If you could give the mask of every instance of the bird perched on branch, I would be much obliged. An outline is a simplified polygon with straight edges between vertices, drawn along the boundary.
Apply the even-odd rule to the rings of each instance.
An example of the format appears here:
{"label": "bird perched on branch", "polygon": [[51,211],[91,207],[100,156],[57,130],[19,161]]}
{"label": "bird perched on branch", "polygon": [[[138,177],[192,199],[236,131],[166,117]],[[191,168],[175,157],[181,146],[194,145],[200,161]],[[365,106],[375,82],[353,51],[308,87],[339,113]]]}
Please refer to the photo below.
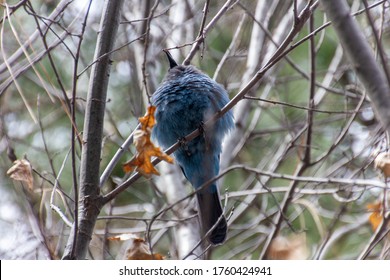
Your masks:
{"label": "bird perched on branch", "polygon": [[169,62],[170,68],[164,80],[152,96],[152,104],[157,107],[155,114],[156,124],[152,132],[152,137],[158,141],[159,145],[166,149],[198,128],[202,128],[202,133],[190,142],[182,141],[181,147],[174,152],[174,156],[184,175],[196,190],[202,187],[196,194],[199,208],[202,227],[205,234],[214,227],[208,237],[209,242],[214,245],[222,244],[226,238],[227,228],[227,222],[224,216],[217,185],[215,181],[207,186],[203,187],[206,182],[218,175],[219,171],[219,164],[223,138],[234,125],[232,112],[227,112],[210,127],[204,128],[203,124],[226,105],[229,101],[226,90],[219,84],[193,66],[178,65],[167,50],[166,52]]}

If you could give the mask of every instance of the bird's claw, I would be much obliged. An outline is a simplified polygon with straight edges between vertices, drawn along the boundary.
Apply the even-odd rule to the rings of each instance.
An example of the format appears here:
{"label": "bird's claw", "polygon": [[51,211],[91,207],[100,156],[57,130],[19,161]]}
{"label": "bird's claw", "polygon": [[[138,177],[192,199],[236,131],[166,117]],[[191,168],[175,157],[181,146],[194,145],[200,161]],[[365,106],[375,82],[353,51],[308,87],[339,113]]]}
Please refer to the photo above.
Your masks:
{"label": "bird's claw", "polygon": [[178,141],[180,145],[189,157],[190,155],[191,157],[191,153],[190,152],[187,143],[188,145],[188,141],[184,138],[186,137],[180,137],[178,140]]}
{"label": "bird's claw", "polygon": [[202,134],[204,137],[205,135],[205,125],[204,121],[201,121],[198,127],[198,129],[201,135]]}

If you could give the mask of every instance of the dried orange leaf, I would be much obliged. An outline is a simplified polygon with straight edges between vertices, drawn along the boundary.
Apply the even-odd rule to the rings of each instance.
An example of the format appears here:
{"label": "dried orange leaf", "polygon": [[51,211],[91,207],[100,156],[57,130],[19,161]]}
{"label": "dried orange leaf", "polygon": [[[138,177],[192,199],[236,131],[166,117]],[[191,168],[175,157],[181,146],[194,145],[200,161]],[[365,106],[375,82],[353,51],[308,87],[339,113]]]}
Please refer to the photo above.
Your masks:
{"label": "dried orange leaf", "polygon": [[128,233],[130,234],[121,234],[116,236],[108,237],[107,239],[109,240],[124,241],[132,239],[139,238],[134,234]]}
{"label": "dried orange leaf", "polygon": [[287,237],[281,236],[276,237],[271,244],[269,249],[267,255],[269,259],[280,260],[300,260],[307,259],[308,255],[308,251],[306,243],[306,235],[302,233],[302,234],[295,235]]}
{"label": "dried orange leaf", "polygon": [[154,126],[156,122],[155,119],[154,114],[156,110],[156,107],[154,106],[149,106],[145,115],[145,116],[139,118],[140,123],[143,128],[145,128],[141,130],[146,130],[146,128],[150,128],[150,129]]}
{"label": "dried orange leaf", "polygon": [[163,256],[157,253],[158,254],[151,254],[149,249],[149,245],[144,239],[140,238],[135,238],[137,239],[134,239],[130,246],[127,248],[125,256],[127,260],[163,260]]}
{"label": "dried orange leaf", "polygon": [[128,246],[126,247],[126,251],[124,257],[124,259],[131,260],[162,260],[165,258],[160,254],[156,253],[152,255],[149,249],[149,245],[144,239],[140,238],[133,234],[122,234],[117,236],[111,237],[108,239],[113,240],[118,240],[127,242]]}
{"label": "dried orange leaf", "polygon": [[376,203],[371,203],[367,205],[367,209],[372,212],[370,216],[369,217],[369,221],[371,225],[373,231],[377,231],[376,230],[382,222],[383,218],[382,213],[382,203],[380,202]]}
{"label": "dried orange leaf", "polygon": [[7,175],[11,178],[17,181],[27,182],[26,183],[28,188],[31,192],[33,189],[33,182],[32,167],[30,163],[27,159],[23,159],[19,160],[16,160],[11,168],[7,171]]}
{"label": "dried orange leaf", "polygon": [[136,131],[134,134],[134,139],[133,141],[137,151],[137,153],[132,159],[125,163],[124,162],[123,168],[125,172],[132,172],[134,169],[139,172],[146,177],[150,177],[151,174],[159,175],[159,173],[153,165],[151,161],[152,157],[156,157],[169,163],[173,163],[173,158],[164,153],[159,147],[154,146],[151,140],[151,133],[152,129],[155,124],[154,111],[155,113],[156,107],[154,106],[149,106],[147,112],[145,116],[140,118],[139,119],[141,126],[140,130]]}
{"label": "dried orange leaf", "polygon": [[390,154],[386,152],[383,152],[378,155],[375,160],[374,163],[375,168],[380,169],[383,173],[385,177],[390,177]]}

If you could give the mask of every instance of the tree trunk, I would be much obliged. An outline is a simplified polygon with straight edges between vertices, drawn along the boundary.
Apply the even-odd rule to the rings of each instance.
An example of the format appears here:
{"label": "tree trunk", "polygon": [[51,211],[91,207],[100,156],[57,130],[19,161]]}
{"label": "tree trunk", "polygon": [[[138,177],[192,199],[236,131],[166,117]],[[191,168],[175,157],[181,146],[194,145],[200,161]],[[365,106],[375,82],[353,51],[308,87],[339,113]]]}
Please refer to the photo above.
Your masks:
{"label": "tree trunk", "polygon": [[81,162],[80,173],[80,194],[78,212],[78,218],[73,225],[63,257],[63,259],[85,259],[97,217],[103,205],[100,194],[99,183],[99,171],[104,118],[105,106],[111,61],[110,60],[110,52],[113,48],[119,24],[120,14],[123,1],[119,0],[112,1],[106,0],[105,6],[102,16],[100,27],[94,58],[96,62],[93,66],[89,86],[84,124]]}

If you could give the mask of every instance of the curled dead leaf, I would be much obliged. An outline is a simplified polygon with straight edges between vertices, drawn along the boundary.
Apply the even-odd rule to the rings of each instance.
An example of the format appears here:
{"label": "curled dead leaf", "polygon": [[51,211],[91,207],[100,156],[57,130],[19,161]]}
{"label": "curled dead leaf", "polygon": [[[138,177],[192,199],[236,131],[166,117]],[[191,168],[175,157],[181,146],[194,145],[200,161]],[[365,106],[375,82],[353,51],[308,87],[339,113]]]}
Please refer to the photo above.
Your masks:
{"label": "curled dead leaf", "polygon": [[306,243],[306,235],[303,233],[297,234],[289,237],[279,236],[274,239],[271,244],[267,254],[268,259],[279,260],[302,260],[307,259],[308,255],[308,251]]}
{"label": "curled dead leaf", "polygon": [[153,254],[152,255],[149,248],[149,244],[143,239],[138,237],[134,234],[122,234],[120,235],[108,238],[110,240],[114,240],[125,241],[127,246],[126,247],[125,253],[123,258],[129,260],[163,260],[164,258],[161,254],[157,253]]}
{"label": "curled dead leaf", "polygon": [[11,178],[17,181],[21,181],[26,183],[29,190],[32,191],[33,189],[33,182],[32,167],[30,162],[26,159],[23,159],[19,160],[15,160],[13,166],[7,171],[7,175]]}
{"label": "curled dead leaf", "polygon": [[382,171],[385,177],[389,177],[390,175],[390,155],[388,152],[384,152],[379,154],[378,155],[375,159],[374,164],[375,168],[376,168]]}
{"label": "curled dead leaf", "polygon": [[161,149],[153,144],[151,140],[151,133],[152,129],[156,122],[155,123],[154,113],[157,107],[153,106],[149,106],[147,112],[145,116],[140,118],[139,119],[141,126],[139,130],[134,133],[134,139],[133,141],[137,151],[137,153],[132,159],[122,165],[125,172],[132,172],[134,169],[139,172],[146,177],[150,177],[151,174],[159,175],[159,173],[152,163],[152,157],[156,157],[169,163],[173,163],[173,158],[164,153]]}
{"label": "curled dead leaf", "polygon": [[128,233],[130,234],[122,234],[106,238],[109,240],[125,241],[127,240],[139,238],[134,234]]}
{"label": "curled dead leaf", "polygon": [[369,217],[369,221],[371,225],[373,231],[375,232],[376,230],[382,222],[383,218],[382,211],[383,209],[382,202],[379,202],[375,203],[371,203],[366,206],[368,211],[372,212]]}

